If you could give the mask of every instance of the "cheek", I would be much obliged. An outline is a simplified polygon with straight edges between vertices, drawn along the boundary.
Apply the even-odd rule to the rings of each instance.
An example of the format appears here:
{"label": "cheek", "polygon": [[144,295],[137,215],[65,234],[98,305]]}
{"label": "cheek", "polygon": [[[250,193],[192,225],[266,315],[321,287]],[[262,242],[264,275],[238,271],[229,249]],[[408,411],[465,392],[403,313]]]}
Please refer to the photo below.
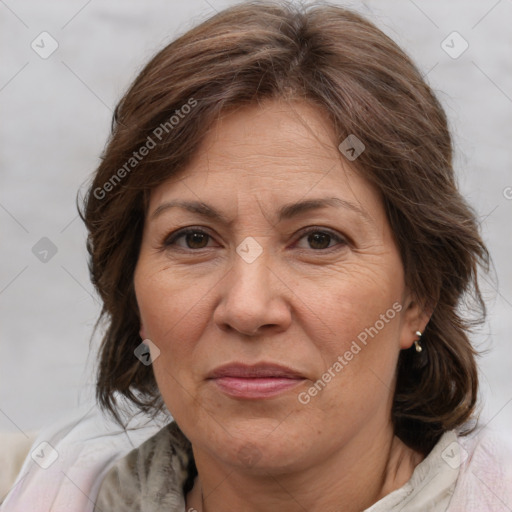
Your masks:
{"label": "cheek", "polygon": [[354,266],[324,286],[317,288],[316,294],[310,293],[308,321],[303,324],[308,327],[308,337],[313,340],[321,357],[324,370],[316,387],[322,398],[318,401],[315,389],[310,389],[316,402],[332,403],[332,407],[339,409],[341,402],[355,410],[383,400],[391,393],[399,351],[403,286],[400,271],[395,274],[382,271],[383,267],[361,269]]}
{"label": "cheek", "polygon": [[339,271],[334,272],[320,283],[306,280],[298,294],[308,298],[306,304],[311,321],[304,324],[311,327],[311,339],[318,338],[319,333],[323,333],[322,337],[325,341],[325,348],[330,351],[342,349],[353,340],[359,339],[364,342],[369,329],[373,335],[372,339],[376,334],[375,329],[385,338],[397,338],[398,332],[402,297],[404,288],[401,271],[392,272],[394,266],[384,267],[381,262],[379,265],[350,265]]}
{"label": "cheek", "polygon": [[189,406],[195,391],[197,364],[199,358],[197,342],[211,318],[211,294],[206,292],[214,285],[204,285],[207,278],[191,280],[191,272],[183,276],[161,264],[151,264],[147,260],[141,259],[134,276],[137,300],[146,335],[159,349],[160,353],[153,363],[153,369],[156,381],[166,405],[172,414]]}
{"label": "cheek", "polygon": [[205,295],[204,287],[199,285],[189,278],[185,279],[176,272],[163,264],[152,265],[147,261],[141,260],[134,275],[137,301],[141,315],[141,318],[149,338],[158,345],[168,339],[183,339],[184,325],[187,329],[196,325],[200,317],[198,313],[201,309],[201,302]]}

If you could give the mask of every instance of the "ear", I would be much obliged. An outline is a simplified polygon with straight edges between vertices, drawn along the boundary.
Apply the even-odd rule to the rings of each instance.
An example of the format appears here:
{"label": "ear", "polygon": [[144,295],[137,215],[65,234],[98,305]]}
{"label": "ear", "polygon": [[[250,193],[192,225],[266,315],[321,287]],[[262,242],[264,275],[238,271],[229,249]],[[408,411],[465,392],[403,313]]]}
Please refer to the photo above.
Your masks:
{"label": "ear", "polygon": [[417,338],[416,331],[419,331],[423,333],[428,323],[433,312],[433,309],[427,309],[421,304],[410,294],[409,294],[406,301],[404,301],[404,310],[402,316],[402,325],[400,335],[400,349],[409,349]]}
{"label": "ear", "polygon": [[141,322],[140,327],[139,334],[142,340],[143,340],[147,339],[145,327],[142,321]]}

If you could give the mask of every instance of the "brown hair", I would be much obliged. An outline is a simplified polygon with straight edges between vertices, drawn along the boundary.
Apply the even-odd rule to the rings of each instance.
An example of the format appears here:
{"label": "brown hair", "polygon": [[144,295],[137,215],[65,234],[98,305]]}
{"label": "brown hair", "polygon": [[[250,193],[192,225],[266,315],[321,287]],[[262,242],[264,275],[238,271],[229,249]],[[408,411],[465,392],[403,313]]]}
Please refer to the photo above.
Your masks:
{"label": "brown hair", "polygon": [[[478,264],[489,270],[489,255],[480,237],[475,214],[457,190],[452,165],[452,143],[443,109],[415,66],[399,47],[374,25],[354,12],[326,3],[301,6],[282,2],[245,2],[218,13],[165,47],[144,67],[115,109],[111,136],[84,203],[83,219],[89,232],[87,244],[91,277],[104,303],[100,319],[108,320],[101,349],[97,386],[98,402],[118,418],[118,397],[126,397],[147,413],[164,409],[151,367],[140,364],[133,351],[141,343],[133,276],[138,257],[149,191],[185,167],[221,112],[269,98],[307,99],[325,112],[341,140],[354,133],[367,148],[351,165],[379,189],[405,266],[406,283],[424,307],[434,311],[422,338],[423,352],[401,350],[392,415],[396,435],[413,448],[427,454],[444,431],[464,425],[474,412],[478,385],[475,351],[468,338],[470,328],[485,319],[485,307],[477,282]],[[459,309],[467,297],[474,297],[473,309],[481,315],[473,321],[463,317]]]}

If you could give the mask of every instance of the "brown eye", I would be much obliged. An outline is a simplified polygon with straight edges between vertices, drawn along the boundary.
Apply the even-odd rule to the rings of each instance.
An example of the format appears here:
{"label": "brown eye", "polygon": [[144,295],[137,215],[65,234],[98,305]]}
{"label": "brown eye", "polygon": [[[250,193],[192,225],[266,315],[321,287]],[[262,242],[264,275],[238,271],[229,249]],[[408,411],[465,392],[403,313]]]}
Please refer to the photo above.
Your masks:
{"label": "brown eye", "polygon": [[199,232],[195,232],[191,233],[188,233],[184,236],[188,247],[197,249],[202,248],[206,246],[208,242],[209,235]]}
{"label": "brown eye", "polygon": [[319,232],[308,235],[308,241],[310,245],[313,249],[327,249],[331,240],[331,235],[324,233]]}
{"label": "brown eye", "polygon": [[[333,248],[337,245],[344,247],[347,243],[345,239],[333,232],[319,229],[317,228],[304,233],[299,240],[298,247],[301,249],[312,249],[316,251],[320,251]],[[302,240],[306,240],[307,245],[303,244]]]}
{"label": "brown eye", "polygon": [[[164,247],[177,246],[186,249],[201,249],[206,248],[211,237],[209,234],[199,229],[191,228],[183,229],[171,234],[164,242]],[[183,238],[184,242],[176,243]]]}

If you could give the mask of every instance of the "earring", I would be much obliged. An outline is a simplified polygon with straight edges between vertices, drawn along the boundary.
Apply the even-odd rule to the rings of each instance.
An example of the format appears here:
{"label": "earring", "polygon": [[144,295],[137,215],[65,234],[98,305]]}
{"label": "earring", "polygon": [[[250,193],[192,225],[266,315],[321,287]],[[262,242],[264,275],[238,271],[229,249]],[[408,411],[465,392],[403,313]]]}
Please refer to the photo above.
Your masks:
{"label": "earring", "polygon": [[422,334],[422,332],[418,330],[415,333],[418,337],[419,338],[414,341],[416,352],[418,353],[422,351],[422,348],[420,342]]}

